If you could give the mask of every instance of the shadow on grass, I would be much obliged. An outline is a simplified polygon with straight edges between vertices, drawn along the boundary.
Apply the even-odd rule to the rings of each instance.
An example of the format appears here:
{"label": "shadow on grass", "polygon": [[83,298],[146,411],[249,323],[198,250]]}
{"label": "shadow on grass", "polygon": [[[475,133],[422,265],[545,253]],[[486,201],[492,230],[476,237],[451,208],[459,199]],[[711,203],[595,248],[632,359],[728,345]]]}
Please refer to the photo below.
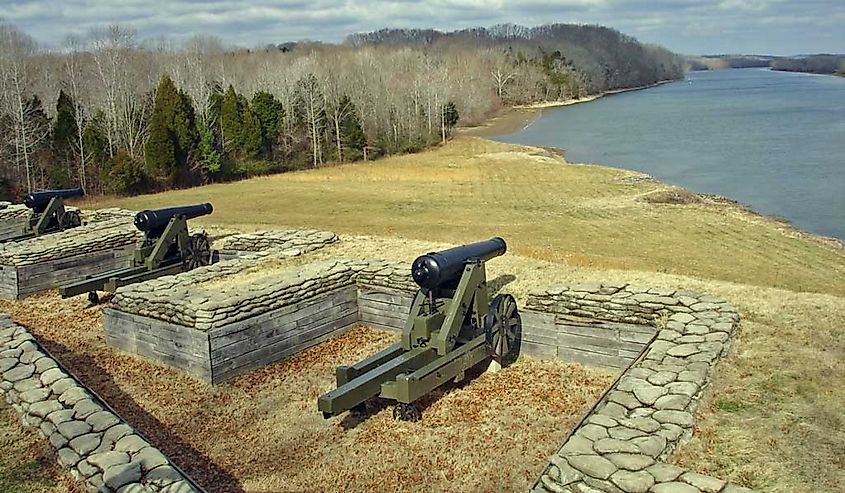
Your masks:
{"label": "shadow on grass", "polygon": [[53,340],[39,338],[39,343],[62,365],[73,375],[80,380],[116,413],[153,445],[157,448],[205,491],[211,493],[243,493],[244,489],[237,479],[215,463],[207,456],[180,437],[154,416],[147,411],[117,385],[109,373],[90,359]]}
{"label": "shadow on grass", "polygon": [[491,299],[496,295],[506,286],[516,280],[515,276],[508,274],[504,274],[506,275],[501,275],[492,280],[488,281],[488,286],[489,292]]}

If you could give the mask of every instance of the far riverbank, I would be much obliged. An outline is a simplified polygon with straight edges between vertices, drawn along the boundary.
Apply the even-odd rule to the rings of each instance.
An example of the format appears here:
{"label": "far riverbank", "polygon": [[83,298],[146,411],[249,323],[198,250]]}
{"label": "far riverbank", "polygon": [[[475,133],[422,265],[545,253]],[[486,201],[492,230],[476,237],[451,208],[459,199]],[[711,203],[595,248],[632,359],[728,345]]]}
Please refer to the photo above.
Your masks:
{"label": "far riverbank", "polygon": [[610,90],[598,94],[558,101],[548,101],[531,104],[506,107],[501,108],[495,115],[479,126],[463,127],[457,130],[459,134],[480,137],[488,137],[515,133],[530,126],[540,118],[544,109],[573,105],[594,101],[605,96],[646,89],[672,82],[677,82],[677,80],[666,80],[651,84],[629,88]]}

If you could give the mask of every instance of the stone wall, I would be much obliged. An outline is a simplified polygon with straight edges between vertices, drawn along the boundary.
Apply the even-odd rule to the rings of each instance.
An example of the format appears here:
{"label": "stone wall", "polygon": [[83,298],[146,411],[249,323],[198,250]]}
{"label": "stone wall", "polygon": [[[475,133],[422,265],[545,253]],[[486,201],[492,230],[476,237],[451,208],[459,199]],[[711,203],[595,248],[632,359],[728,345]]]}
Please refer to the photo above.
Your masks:
{"label": "stone wall", "polygon": [[26,329],[15,324],[3,313],[0,322],[0,392],[21,417],[26,425],[37,428],[56,450],[59,464],[69,469],[74,476],[84,482],[90,491],[127,493],[140,492],[184,493],[198,491],[194,484],[157,449],[153,447],[94,394],[49,356]]}
{"label": "stone wall", "polygon": [[85,224],[121,219],[127,222],[132,223],[137,212],[132,210],[120,208],[102,208],[104,209],[84,210],[81,211],[81,218]]}
{"label": "stone wall", "polygon": [[[289,305],[353,284],[355,272],[343,261],[322,261],[282,270],[244,285],[234,287],[210,286],[195,282],[199,276],[212,279],[225,269],[237,272],[254,266],[252,257],[244,266],[241,260],[229,260],[200,270],[192,276],[171,276],[119,288],[112,300],[112,307],[121,312],[139,315],[205,331],[220,327]],[[190,277],[191,284],[185,280]]]}
{"label": "stone wall", "polygon": [[336,234],[329,231],[307,230],[295,230],[271,230],[248,233],[236,234],[223,238],[219,247],[221,258],[225,259],[238,255],[242,252],[255,252],[278,251],[282,256],[292,257],[307,253],[324,247],[339,241]]}
{"label": "stone wall", "polygon": [[13,204],[3,200],[0,204],[0,221],[5,221],[28,217],[30,209],[28,209],[24,204]]}
{"label": "stone wall", "polygon": [[0,244],[0,265],[13,266],[21,266],[97,251],[121,248],[129,245],[133,246],[144,237],[131,223],[124,219],[113,219],[84,225],[76,228],[37,237],[19,242]]}
{"label": "stone wall", "polygon": [[738,327],[739,319],[736,309],[729,303],[712,297],[668,289],[650,289],[624,285],[592,285],[550,289],[531,294],[528,305],[533,310],[618,322],[647,321],[657,327],[656,338],[610,388],[577,426],[556,454],[534,487],[535,492],[565,492],[580,493],[607,492],[700,493],[704,492],[737,493],[751,491],[722,480],[694,473],[669,463],[679,445],[692,436],[696,408],[718,361],[727,352],[731,337]]}
{"label": "stone wall", "polygon": [[22,204],[12,204],[9,202],[0,202],[0,240],[4,240],[21,234],[24,227],[28,219],[30,210]]}
{"label": "stone wall", "polygon": [[128,266],[136,245],[142,236],[127,220],[115,219],[95,223],[15,243],[0,244],[0,297],[7,299],[18,299],[35,293],[65,285],[94,275]]}
{"label": "stone wall", "polygon": [[413,295],[419,288],[413,280],[409,263],[399,262],[394,262],[379,260],[347,260],[346,263],[357,272],[356,281],[359,285],[394,290],[406,293]]}

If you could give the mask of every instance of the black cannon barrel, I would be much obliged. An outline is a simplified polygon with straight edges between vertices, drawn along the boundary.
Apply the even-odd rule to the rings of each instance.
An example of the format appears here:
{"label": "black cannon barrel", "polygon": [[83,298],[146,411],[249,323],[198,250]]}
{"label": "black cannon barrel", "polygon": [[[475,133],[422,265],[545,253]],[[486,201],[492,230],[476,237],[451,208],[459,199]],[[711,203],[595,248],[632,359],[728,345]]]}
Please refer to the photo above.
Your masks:
{"label": "black cannon barrel", "polygon": [[84,190],[80,187],[77,188],[70,189],[48,190],[37,192],[31,192],[24,197],[23,202],[25,206],[38,212],[43,212],[46,208],[52,198],[57,197],[67,198],[84,196]]}
{"label": "black cannon barrel", "polygon": [[210,203],[199,204],[151,210],[145,210],[137,213],[134,220],[134,224],[138,230],[146,232],[164,228],[173,217],[182,216],[186,219],[190,219],[211,214],[214,210]]}
{"label": "black cannon barrel", "polygon": [[506,241],[500,237],[495,237],[490,239],[420,256],[412,263],[412,275],[414,280],[420,287],[432,289],[459,278],[467,261],[471,259],[486,261],[504,254],[507,249]]}

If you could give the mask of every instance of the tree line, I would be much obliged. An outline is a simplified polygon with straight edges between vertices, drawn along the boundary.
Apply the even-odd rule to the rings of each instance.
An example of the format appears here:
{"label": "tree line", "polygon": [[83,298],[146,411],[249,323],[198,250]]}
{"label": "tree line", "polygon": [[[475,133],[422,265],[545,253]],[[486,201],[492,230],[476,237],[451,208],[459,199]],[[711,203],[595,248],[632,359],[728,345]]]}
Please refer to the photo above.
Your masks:
{"label": "tree line", "polygon": [[36,189],[82,186],[90,193],[132,194],[295,169],[417,151],[447,140],[456,125],[479,123],[502,106],[573,98],[606,90],[633,87],[683,76],[683,61],[663,48],[644,45],[616,31],[598,26],[552,25],[533,28],[506,25],[445,33],[429,30],[386,30],[350,36],[343,44],[291,43],[256,50],[228,49],[215,37],[198,36],[180,45],[162,38],[140,41],[133,30],[115,25],[94,30],[84,37],[68,37],[61,50],[42,50],[30,36],[10,24],[0,24],[0,193],[8,198]]}
{"label": "tree line", "polygon": [[820,54],[800,57],[782,58],[777,59],[772,62],[771,66],[773,70],[811,73],[820,74],[838,74],[845,75],[845,55]]}

